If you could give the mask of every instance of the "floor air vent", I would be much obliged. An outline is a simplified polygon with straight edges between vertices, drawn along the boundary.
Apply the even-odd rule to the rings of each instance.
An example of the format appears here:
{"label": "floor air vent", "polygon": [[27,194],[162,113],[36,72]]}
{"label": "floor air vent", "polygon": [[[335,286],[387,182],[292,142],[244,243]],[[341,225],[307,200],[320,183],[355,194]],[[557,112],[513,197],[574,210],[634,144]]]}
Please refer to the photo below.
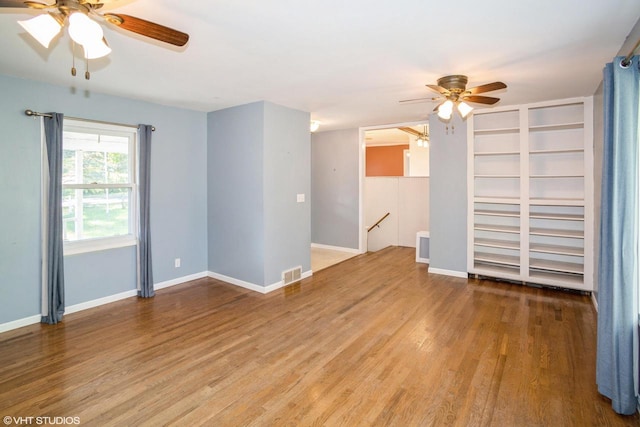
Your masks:
{"label": "floor air vent", "polygon": [[301,280],[301,267],[297,267],[286,271],[283,271],[282,276],[282,280],[283,278],[284,285],[287,285],[295,282]]}

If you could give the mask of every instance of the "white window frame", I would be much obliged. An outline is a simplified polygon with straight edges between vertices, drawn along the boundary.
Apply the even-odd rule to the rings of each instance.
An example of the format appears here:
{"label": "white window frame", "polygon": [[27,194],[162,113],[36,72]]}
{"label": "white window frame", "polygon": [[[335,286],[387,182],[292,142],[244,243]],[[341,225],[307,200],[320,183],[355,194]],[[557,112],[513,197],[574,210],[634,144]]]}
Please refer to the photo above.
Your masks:
{"label": "white window frame", "polygon": [[65,118],[63,124],[63,131],[126,137],[129,139],[129,162],[130,180],[129,184],[63,184],[61,189],[85,189],[130,188],[129,215],[129,227],[130,233],[126,235],[107,237],[82,239],[75,241],[64,241],[64,256],[138,245],[138,178],[137,145],[137,129],[129,126],[110,124],[85,120],[78,120]]}

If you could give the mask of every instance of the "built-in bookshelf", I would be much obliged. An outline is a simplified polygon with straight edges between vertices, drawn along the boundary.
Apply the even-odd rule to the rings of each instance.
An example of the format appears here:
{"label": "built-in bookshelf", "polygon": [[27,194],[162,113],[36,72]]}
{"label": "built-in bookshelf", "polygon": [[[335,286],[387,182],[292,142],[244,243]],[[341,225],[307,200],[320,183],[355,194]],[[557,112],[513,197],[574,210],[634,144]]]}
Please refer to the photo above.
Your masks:
{"label": "built-in bookshelf", "polygon": [[593,203],[592,98],[580,98],[552,102],[482,110],[475,113],[468,123],[469,157],[468,163],[469,177],[468,272],[473,274],[529,283],[593,291]]}

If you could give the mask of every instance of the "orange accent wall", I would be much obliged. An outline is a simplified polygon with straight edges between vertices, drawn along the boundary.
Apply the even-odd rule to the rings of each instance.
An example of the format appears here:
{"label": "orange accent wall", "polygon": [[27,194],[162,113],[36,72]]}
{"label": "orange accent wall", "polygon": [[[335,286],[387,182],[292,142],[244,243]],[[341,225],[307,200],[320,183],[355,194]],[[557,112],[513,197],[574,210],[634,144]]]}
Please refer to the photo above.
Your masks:
{"label": "orange accent wall", "polygon": [[409,144],[405,145],[381,146],[366,147],[366,176],[404,176],[404,150],[409,148]]}

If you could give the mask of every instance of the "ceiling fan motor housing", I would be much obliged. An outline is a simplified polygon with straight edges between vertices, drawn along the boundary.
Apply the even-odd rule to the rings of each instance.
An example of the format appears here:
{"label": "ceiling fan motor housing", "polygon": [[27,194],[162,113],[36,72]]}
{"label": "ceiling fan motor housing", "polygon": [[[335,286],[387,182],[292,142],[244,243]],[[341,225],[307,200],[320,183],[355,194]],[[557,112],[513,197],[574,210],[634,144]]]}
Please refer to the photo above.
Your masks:
{"label": "ceiling fan motor housing", "polygon": [[452,75],[448,76],[445,76],[437,80],[438,86],[445,88],[452,92],[457,93],[461,93],[465,91],[468,80],[467,76],[461,75]]}

